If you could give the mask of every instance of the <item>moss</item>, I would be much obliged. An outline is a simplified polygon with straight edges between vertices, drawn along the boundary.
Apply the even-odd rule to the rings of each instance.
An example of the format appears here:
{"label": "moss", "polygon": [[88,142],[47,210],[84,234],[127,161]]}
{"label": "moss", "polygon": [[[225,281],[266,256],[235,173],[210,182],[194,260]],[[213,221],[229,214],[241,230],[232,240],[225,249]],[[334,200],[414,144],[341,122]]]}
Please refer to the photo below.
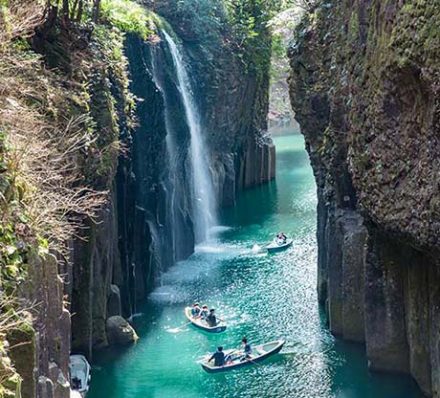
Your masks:
{"label": "moss", "polygon": [[35,390],[34,369],[36,366],[36,350],[35,331],[31,325],[27,323],[23,323],[20,327],[8,333],[7,338],[12,347],[9,352],[9,354],[19,375],[20,379],[26,380],[26,383],[22,387],[25,396],[33,396]]}
{"label": "moss", "polygon": [[349,25],[349,36],[351,40],[354,40],[358,38],[359,34],[359,18],[357,12],[355,12],[353,11],[350,18]]}

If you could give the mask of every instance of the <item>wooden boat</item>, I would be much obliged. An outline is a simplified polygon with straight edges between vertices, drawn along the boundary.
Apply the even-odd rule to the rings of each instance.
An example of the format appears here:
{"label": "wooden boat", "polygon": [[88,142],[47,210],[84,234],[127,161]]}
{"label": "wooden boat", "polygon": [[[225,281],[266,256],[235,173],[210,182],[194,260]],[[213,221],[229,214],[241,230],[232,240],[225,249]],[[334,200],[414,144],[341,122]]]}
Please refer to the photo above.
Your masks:
{"label": "wooden boat", "polygon": [[71,396],[75,397],[79,395],[84,398],[89,390],[89,386],[91,377],[91,367],[86,358],[82,355],[70,355],[70,363],[69,361],[70,374]]}
{"label": "wooden boat", "polygon": [[191,307],[186,307],[185,310],[185,315],[190,322],[196,327],[207,332],[214,333],[220,333],[225,331],[227,327],[225,323],[223,322],[219,322],[216,326],[212,327],[211,327],[204,321],[198,318],[196,318],[192,317],[191,312]]}
{"label": "wooden boat", "polygon": [[227,371],[240,368],[246,366],[255,364],[264,360],[280,352],[286,342],[282,340],[277,340],[265,344],[259,345],[253,347],[253,352],[250,359],[246,359],[242,360],[242,355],[232,355],[235,353],[240,353],[240,351],[232,349],[224,351],[226,356],[230,355],[234,356],[232,360],[223,366],[219,367],[213,365],[213,362],[207,363],[211,355],[207,355],[200,363],[202,367],[206,372],[211,373],[215,373]]}
{"label": "wooden boat", "polygon": [[275,252],[280,251],[286,249],[292,245],[293,241],[293,239],[287,239],[284,243],[280,242],[276,239],[273,242],[266,246],[267,251],[270,252]]}

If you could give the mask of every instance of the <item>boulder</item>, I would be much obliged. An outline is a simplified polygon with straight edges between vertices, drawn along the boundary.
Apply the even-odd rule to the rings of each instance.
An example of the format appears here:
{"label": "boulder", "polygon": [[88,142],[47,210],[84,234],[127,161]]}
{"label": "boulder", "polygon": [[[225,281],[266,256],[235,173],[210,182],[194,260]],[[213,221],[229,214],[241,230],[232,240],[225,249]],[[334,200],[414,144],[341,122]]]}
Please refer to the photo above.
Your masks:
{"label": "boulder", "polygon": [[110,345],[125,345],[130,344],[138,340],[138,336],[133,328],[125,319],[120,316],[113,316],[108,318],[106,322],[106,328],[108,341]]}

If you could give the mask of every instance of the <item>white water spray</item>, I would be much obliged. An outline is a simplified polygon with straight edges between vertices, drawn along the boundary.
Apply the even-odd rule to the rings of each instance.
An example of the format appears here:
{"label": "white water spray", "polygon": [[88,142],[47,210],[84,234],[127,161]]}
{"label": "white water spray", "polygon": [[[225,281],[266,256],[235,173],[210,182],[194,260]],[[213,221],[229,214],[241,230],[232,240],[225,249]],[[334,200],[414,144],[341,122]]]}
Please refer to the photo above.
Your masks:
{"label": "white water spray", "polygon": [[191,142],[190,149],[194,195],[194,202],[193,206],[196,242],[199,243],[209,239],[211,230],[216,224],[216,199],[209,169],[209,163],[207,153],[207,149],[203,139],[200,119],[198,110],[194,100],[190,81],[181,52],[175,41],[167,32],[163,31],[163,35],[169,47],[175,67],[178,87],[182,100],[191,137]]}

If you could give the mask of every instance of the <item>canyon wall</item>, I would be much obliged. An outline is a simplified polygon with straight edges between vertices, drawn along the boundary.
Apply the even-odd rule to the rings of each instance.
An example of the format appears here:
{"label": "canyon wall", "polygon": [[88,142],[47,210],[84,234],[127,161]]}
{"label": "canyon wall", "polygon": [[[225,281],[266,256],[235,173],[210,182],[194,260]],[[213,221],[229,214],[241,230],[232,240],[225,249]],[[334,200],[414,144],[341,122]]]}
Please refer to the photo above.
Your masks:
{"label": "canyon wall", "polygon": [[[116,323],[108,320],[116,316],[128,319],[137,312],[137,304],[146,298],[163,270],[192,254],[195,244],[194,196],[189,155],[190,133],[169,48],[164,40],[164,31],[172,35],[182,52],[201,119],[202,134],[208,146],[209,170],[219,206],[233,205],[240,190],[269,181],[275,176],[275,149],[267,133],[270,35],[266,32],[263,38],[266,50],[260,54],[258,63],[236,55],[237,48],[223,12],[216,36],[210,35],[210,7],[194,15],[190,2],[179,2],[179,7],[165,1],[154,4],[165,19],[147,12],[142,22],[149,21],[147,38],[134,31],[126,32],[108,15],[92,27],[69,19],[54,6],[45,9],[40,1],[22,2],[18,0],[0,10],[0,21],[8,13],[20,22],[24,12],[37,15],[29,29],[13,38],[4,49],[0,46],[0,83],[0,129],[6,133],[0,135],[0,193],[7,199],[2,210],[8,226],[1,230],[1,262],[0,294],[7,289],[19,302],[16,307],[27,309],[16,316],[24,320],[9,333],[0,332],[0,374],[8,378],[0,388],[0,393],[21,394],[22,398],[65,398],[69,396],[69,354],[80,353],[92,360],[94,350],[109,346]],[[14,144],[30,137],[39,145],[30,156],[25,150],[23,170],[15,171]],[[124,6],[140,12],[137,4],[128,2]],[[0,44],[6,35],[0,23]],[[190,19],[184,18],[181,12],[192,15]],[[46,222],[42,214],[52,217]],[[90,196],[90,203],[83,199]]]}
{"label": "canyon wall", "polygon": [[435,1],[372,1],[355,0],[340,2],[332,1],[320,2],[316,8],[305,15],[296,32],[296,39],[289,49],[291,72],[289,80],[292,105],[304,136],[316,179],[318,192],[318,292],[321,303],[326,306],[331,332],[345,339],[365,343],[369,366],[372,370],[410,373],[426,395],[440,397],[439,271],[440,233],[440,146],[439,101],[440,55],[438,22],[440,11]]}
{"label": "canyon wall", "polygon": [[[147,41],[134,34],[127,34],[123,53],[127,56],[130,81],[129,89],[136,101],[136,124],[132,127],[127,124],[123,110],[127,105],[117,86],[110,81],[110,91],[115,100],[124,153],[120,156],[116,178],[110,189],[112,199],[95,222],[90,221],[84,237],[73,244],[72,313],[72,350],[91,356],[94,348],[101,348],[108,345],[106,322],[110,316],[119,315],[127,318],[136,312],[137,303],[146,298],[161,272],[178,261],[186,258],[193,252],[195,243],[193,212],[194,199],[191,186],[191,169],[188,158],[189,154],[190,135],[169,47],[163,38],[163,30],[174,36],[181,47],[194,89],[194,97],[201,112],[202,132],[209,149],[210,169],[219,205],[233,205],[240,190],[269,181],[275,176],[275,149],[267,133],[266,117],[268,106],[269,58],[258,73],[247,70],[249,66],[234,55],[232,46],[224,44],[224,37],[202,37],[200,30],[190,36],[185,32],[201,19],[202,15],[182,25],[180,15],[173,15],[168,22],[157,17],[157,31]],[[164,7],[163,13],[167,18],[169,9]]]}

